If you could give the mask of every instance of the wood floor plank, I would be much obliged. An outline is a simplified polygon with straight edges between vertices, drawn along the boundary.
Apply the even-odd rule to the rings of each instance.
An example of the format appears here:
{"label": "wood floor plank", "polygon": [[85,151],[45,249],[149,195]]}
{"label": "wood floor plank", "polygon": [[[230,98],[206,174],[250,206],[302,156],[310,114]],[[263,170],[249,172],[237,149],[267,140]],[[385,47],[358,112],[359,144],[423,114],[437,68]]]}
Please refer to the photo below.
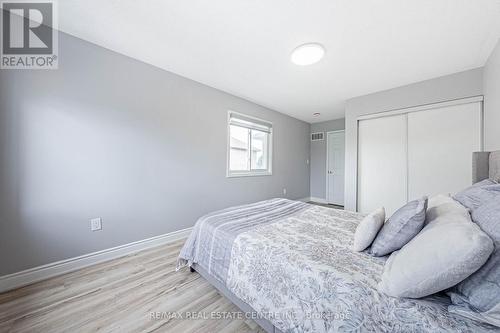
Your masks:
{"label": "wood floor plank", "polygon": [[177,256],[185,240],[180,240],[92,266],[11,291],[0,294],[0,332],[157,332],[241,332],[264,333],[262,329],[250,320],[240,319],[236,317],[217,320],[210,317],[210,313],[224,311],[238,314],[239,309],[222,295],[196,272],[192,273],[187,269],[175,271]]}

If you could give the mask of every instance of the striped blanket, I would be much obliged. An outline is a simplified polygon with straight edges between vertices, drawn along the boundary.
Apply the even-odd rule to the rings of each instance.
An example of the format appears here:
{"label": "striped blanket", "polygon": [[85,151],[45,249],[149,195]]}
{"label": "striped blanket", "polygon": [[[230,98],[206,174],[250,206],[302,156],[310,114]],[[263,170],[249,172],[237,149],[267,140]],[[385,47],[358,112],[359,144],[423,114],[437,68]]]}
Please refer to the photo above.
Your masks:
{"label": "striped blanket", "polygon": [[241,206],[233,207],[211,213],[200,218],[196,224],[180,253],[177,265],[177,269],[186,266],[190,266],[195,263],[201,266],[210,274],[222,283],[226,282],[230,261],[232,247],[234,241],[239,234],[249,231],[259,226],[272,223],[289,217],[311,206],[305,203],[278,198]]}

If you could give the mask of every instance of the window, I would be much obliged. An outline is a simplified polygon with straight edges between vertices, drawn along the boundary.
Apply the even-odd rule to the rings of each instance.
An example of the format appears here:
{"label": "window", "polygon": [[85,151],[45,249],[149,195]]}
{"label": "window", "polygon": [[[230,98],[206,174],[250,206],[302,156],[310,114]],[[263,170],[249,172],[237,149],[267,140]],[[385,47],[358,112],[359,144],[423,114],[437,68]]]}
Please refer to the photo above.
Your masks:
{"label": "window", "polygon": [[245,115],[230,111],[228,115],[228,158],[227,177],[246,176],[271,175],[272,171],[272,123]]}

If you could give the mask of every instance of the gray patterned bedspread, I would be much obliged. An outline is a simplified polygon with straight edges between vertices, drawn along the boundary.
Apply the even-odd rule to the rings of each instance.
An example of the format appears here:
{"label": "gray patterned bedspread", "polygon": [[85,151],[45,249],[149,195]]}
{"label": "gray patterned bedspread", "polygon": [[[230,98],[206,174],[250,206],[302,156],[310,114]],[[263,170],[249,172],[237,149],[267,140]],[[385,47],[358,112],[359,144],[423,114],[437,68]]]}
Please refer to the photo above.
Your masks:
{"label": "gray patterned bedspread", "polygon": [[199,220],[181,252],[178,267],[197,263],[225,285],[233,293],[284,332],[492,332],[499,329],[448,313],[449,298],[443,295],[437,295],[418,300],[393,298],[380,293],[376,290],[386,258],[377,258],[351,250],[355,228],[363,216],[356,213],[305,204],[284,199],[274,199],[254,204],[236,207],[209,214]]}
{"label": "gray patterned bedspread", "polygon": [[309,207],[309,205],[305,203],[278,198],[246,205],[234,207],[214,212],[204,216],[199,219],[181,251],[177,268],[194,263],[201,265],[210,274],[222,283],[226,282],[230,262],[231,252],[235,238],[240,234],[251,230],[257,227],[269,224],[291,216]]}

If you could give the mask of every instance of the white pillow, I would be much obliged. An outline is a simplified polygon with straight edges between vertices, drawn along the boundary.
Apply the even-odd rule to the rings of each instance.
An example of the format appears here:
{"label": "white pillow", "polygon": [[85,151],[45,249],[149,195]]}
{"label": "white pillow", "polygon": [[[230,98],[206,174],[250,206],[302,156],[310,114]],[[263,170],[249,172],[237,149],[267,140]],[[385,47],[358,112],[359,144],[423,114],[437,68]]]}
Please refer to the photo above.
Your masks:
{"label": "white pillow", "polygon": [[371,245],[377,234],[383,225],[385,221],[385,211],[384,207],[382,207],[377,209],[368,215],[361,221],[357,227],[355,232],[354,239],[353,250],[359,252],[364,250]]}
{"label": "white pillow", "polygon": [[449,288],[460,282],[479,269],[487,260],[494,248],[493,241],[471,220],[466,208],[449,197],[438,196],[431,199],[428,215],[431,219],[421,232],[400,250],[392,254],[386,262],[378,290],[390,296],[399,297],[420,298]]}
{"label": "white pillow", "polygon": [[464,217],[470,216],[468,209],[455,200],[449,195],[443,194],[439,194],[429,198],[427,207],[425,224],[427,225],[432,222],[437,218],[445,215],[452,214],[458,214]]}

